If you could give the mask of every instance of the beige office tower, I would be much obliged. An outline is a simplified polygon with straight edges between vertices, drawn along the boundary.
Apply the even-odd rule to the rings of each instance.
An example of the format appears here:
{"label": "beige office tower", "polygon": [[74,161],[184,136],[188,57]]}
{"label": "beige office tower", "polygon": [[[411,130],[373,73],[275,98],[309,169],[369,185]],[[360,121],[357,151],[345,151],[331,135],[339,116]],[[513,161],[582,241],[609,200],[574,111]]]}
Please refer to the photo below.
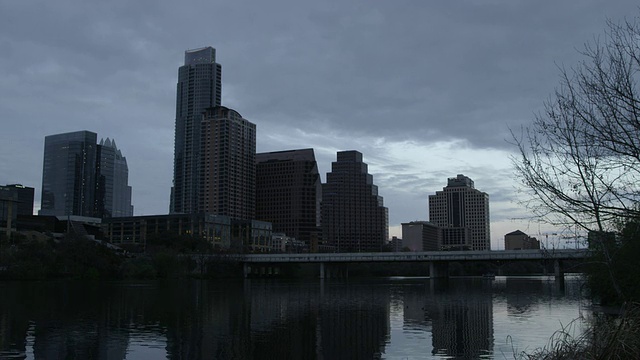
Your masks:
{"label": "beige office tower", "polygon": [[442,191],[437,191],[435,195],[430,195],[428,200],[429,216],[429,221],[442,228],[441,250],[491,250],[490,233],[489,200],[489,194],[475,189],[473,180],[461,174],[454,178],[449,178],[447,185]]}

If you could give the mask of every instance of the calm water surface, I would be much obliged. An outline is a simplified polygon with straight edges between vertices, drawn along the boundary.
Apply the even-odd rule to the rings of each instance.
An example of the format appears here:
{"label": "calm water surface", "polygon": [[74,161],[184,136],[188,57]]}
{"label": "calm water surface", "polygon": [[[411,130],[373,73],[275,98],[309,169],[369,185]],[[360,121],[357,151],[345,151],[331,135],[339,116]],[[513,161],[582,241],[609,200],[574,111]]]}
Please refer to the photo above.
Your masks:
{"label": "calm water surface", "polygon": [[[515,354],[544,346],[554,332],[571,324],[574,319],[590,316],[580,277],[568,278],[562,283],[546,277],[526,278],[499,277],[494,280],[475,278],[455,278],[443,282],[422,278],[406,278],[289,281],[279,280],[146,282],[95,283],[91,282],[0,282],[0,359],[315,359],[479,359],[513,359]],[[575,321],[569,329],[578,336],[584,325],[581,321]]]}

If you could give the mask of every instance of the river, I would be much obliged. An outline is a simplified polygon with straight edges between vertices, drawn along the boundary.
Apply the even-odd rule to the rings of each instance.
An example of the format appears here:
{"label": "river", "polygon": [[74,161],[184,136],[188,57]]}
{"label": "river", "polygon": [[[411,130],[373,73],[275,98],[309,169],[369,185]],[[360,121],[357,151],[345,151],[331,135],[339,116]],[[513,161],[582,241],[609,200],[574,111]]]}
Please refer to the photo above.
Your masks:
{"label": "river", "polygon": [[330,359],[512,359],[523,350],[529,352],[546,345],[553,332],[563,328],[577,335],[583,330],[585,318],[591,316],[581,277],[568,277],[563,283],[551,277],[498,277],[493,280],[478,278],[454,278],[444,281],[416,278],[351,279],[343,280],[267,280],[201,281],[197,280],[121,282],[56,281],[50,282],[0,282],[0,359]]}

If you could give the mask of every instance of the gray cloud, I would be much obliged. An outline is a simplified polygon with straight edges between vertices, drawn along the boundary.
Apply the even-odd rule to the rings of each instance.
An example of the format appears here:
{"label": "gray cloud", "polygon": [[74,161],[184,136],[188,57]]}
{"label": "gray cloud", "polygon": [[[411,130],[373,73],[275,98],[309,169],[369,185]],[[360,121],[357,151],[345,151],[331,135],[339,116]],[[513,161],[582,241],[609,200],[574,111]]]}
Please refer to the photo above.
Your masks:
{"label": "gray cloud", "polygon": [[323,173],[329,170],[337,150],[356,149],[363,152],[395,223],[413,219],[426,210],[426,196],[446,185],[446,178],[461,172],[473,178],[478,187],[492,196],[492,218],[504,218],[515,211],[509,206],[511,174],[496,175],[463,159],[453,159],[450,171],[425,164],[418,173],[385,152],[392,143],[410,141],[427,147],[437,141],[461,141],[469,152],[481,149],[507,149],[508,128],[528,123],[558,82],[557,64],[573,65],[580,57],[576,50],[603,31],[607,17],[616,20],[638,12],[636,1],[572,1],[516,2],[504,0],[439,2],[419,1],[344,1],[310,2],[288,1],[253,2],[191,1],[187,2],[114,0],[105,3],[66,0],[58,1],[5,1],[0,3],[0,145],[0,184],[17,182],[36,187],[39,198],[44,135],[85,129],[97,132],[99,136],[115,138],[129,162],[137,215],[167,212],[173,165],[173,136],[177,71],[185,49],[211,45],[217,49],[218,62],[223,65],[223,103],[257,124],[259,152],[304,147],[314,147]]}

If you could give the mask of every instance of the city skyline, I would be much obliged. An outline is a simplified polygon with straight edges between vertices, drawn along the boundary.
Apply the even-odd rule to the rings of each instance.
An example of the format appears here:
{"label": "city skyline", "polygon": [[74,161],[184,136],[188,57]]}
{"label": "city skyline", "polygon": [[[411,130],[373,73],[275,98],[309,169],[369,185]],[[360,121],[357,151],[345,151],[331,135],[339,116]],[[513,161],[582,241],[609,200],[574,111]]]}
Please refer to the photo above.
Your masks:
{"label": "city skyline", "polygon": [[[580,3],[561,1],[552,5],[498,1],[489,4],[463,3],[448,4],[412,3],[400,7],[387,3],[338,3],[301,5],[282,1],[261,5],[201,4],[197,15],[169,2],[143,10],[136,4],[88,6],[73,3],[36,5],[13,2],[0,4],[0,37],[7,50],[0,54],[0,118],[4,126],[0,138],[0,184],[18,183],[36,188],[36,209],[40,206],[43,139],[46,135],[84,129],[112,135],[126,149],[136,215],[167,213],[173,168],[176,68],[180,66],[184,49],[214,46],[225,69],[223,102],[257,124],[257,152],[314,147],[323,183],[336,152],[353,148],[363,153],[389,210],[391,235],[399,235],[400,222],[428,219],[425,200],[442,187],[441,180],[463,172],[491,196],[492,248],[499,249],[506,233],[519,229],[532,236],[549,230],[526,221],[528,214],[516,201],[518,196],[509,159],[515,150],[507,142],[510,128],[517,133],[521,125],[529,123],[558,83],[558,66],[572,67],[579,59],[581,46],[604,32],[606,20],[618,21],[639,11],[633,1]],[[238,17],[252,21],[254,30],[235,27]],[[206,21],[213,8],[229,15],[213,21]]]}

